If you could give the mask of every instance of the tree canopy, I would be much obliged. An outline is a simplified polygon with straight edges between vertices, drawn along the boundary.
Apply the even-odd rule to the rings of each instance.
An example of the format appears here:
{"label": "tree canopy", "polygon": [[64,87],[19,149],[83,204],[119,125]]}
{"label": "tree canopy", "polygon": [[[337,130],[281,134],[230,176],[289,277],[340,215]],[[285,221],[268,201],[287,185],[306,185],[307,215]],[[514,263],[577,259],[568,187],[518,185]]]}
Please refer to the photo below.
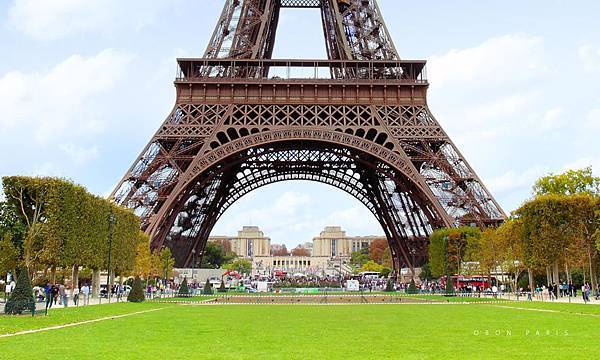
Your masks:
{"label": "tree canopy", "polygon": [[132,271],[134,263],[135,250],[138,241],[139,219],[133,212],[87,192],[83,187],[62,179],[43,177],[3,177],[3,186],[6,202],[0,206],[1,218],[0,231],[11,234],[11,240],[19,255],[19,262],[31,271],[37,268],[83,266],[95,269],[107,268],[109,248],[112,245],[113,269],[120,271]]}

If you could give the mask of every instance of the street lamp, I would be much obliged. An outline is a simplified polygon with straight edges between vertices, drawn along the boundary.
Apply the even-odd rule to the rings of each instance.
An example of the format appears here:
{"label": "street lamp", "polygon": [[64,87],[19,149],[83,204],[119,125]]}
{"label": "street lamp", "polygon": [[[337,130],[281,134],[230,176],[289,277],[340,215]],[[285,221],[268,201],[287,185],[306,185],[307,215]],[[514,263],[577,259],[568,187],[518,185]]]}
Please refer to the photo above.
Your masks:
{"label": "street lamp", "polygon": [[[167,287],[168,269],[168,260],[169,260],[166,256],[165,258],[165,268],[164,285],[164,291],[166,294]],[[163,247],[163,251],[165,248],[167,247]]]}
{"label": "street lamp", "polygon": [[192,281],[194,281],[194,276],[196,260],[195,261],[196,250],[194,249],[192,249]]}
{"label": "street lamp", "polygon": [[112,258],[112,246],[113,234],[113,230],[116,220],[115,214],[111,212],[109,216],[109,236],[108,241],[109,239],[108,262],[107,287],[107,295],[108,301],[110,304],[111,298],[111,270],[112,266],[111,262]]}

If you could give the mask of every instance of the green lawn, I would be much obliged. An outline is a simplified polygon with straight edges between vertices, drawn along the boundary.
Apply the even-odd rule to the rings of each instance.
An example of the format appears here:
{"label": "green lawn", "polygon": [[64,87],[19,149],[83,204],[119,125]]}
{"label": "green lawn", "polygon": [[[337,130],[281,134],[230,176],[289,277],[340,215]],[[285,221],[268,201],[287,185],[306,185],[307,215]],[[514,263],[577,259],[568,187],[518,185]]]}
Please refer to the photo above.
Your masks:
{"label": "green lawn", "polygon": [[446,358],[451,359],[574,358],[594,358],[600,351],[600,305],[583,305],[504,302],[499,304],[363,305],[336,305],[332,306],[286,305],[197,306],[153,303],[135,304],[121,304],[54,310],[48,318],[0,317],[1,333],[107,316],[159,308],[157,311],[56,330],[4,338],[0,338],[3,359],[48,358],[48,350],[65,358],[195,358],[224,359],[345,359]]}

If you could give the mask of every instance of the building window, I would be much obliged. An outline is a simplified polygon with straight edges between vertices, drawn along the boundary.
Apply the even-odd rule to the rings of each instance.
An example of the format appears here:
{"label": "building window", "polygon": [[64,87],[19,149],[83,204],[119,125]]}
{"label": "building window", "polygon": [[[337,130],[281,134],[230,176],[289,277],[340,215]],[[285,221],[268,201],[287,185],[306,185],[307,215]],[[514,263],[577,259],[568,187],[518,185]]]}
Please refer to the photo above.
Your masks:
{"label": "building window", "polygon": [[337,254],[337,241],[338,240],[334,239],[332,240],[331,241],[331,256],[336,256]]}
{"label": "building window", "polygon": [[253,240],[248,240],[247,243],[247,255],[248,257],[252,257],[253,255]]}
{"label": "building window", "polygon": [[277,261],[273,260],[273,266],[276,266],[276,262]]}

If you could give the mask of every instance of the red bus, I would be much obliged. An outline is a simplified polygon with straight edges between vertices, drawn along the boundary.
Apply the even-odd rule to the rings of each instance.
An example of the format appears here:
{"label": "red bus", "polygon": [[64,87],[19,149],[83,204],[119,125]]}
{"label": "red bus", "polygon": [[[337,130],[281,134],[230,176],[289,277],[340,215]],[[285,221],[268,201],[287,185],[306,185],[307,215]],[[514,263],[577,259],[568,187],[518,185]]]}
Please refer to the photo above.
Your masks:
{"label": "red bus", "polygon": [[[461,288],[474,287],[486,289],[496,284],[496,277],[491,277],[479,275],[468,276],[458,275],[451,276],[452,282],[454,287],[459,289]],[[446,277],[442,277],[442,283],[445,287],[446,281]]]}

